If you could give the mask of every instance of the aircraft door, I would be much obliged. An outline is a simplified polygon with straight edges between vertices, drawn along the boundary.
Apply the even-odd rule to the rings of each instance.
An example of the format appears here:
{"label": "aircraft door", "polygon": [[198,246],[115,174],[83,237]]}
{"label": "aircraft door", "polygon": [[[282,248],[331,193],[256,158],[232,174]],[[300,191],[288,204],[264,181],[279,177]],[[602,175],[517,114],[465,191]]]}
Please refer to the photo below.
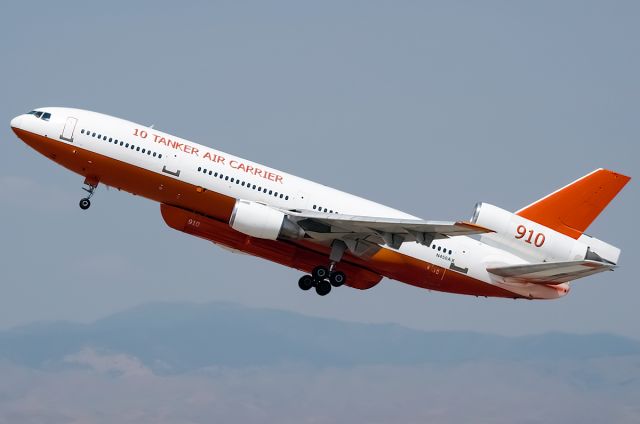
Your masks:
{"label": "aircraft door", "polygon": [[300,191],[297,191],[295,199],[296,201],[296,208],[303,209],[309,209],[309,201],[307,198],[306,194]]}
{"label": "aircraft door", "polygon": [[470,263],[469,254],[469,246],[463,245],[460,251],[454,253],[454,259],[450,265],[450,269],[462,273],[467,274],[469,270],[469,261]]}
{"label": "aircraft door", "polygon": [[179,178],[181,172],[178,159],[177,154],[173,152],[170,152],[163,157],[164,164],[163,165],[162,172],[177,178]]}
{"label": "aircraft door", "polygon": [[71,142],[73,142],[73,138],[76,125],[78,120],[76,118],[72,117],[68,117],[66,121],[61,136],[60,134],[60,139]]}
{"label": "aircraft door", "polygon": [[[184,176],[182,170],[182,165],[176,152],[167,149],[162,154],[161,162],[162,164],[162,173],[171,178],[181,180]],[[181,183],[180,185],[173,185],[173,188],[162,185],[160,186],[163,191],[165,197],[162,202],[168,202],[181,199],[184,193],[183,192],[184,187]]]}

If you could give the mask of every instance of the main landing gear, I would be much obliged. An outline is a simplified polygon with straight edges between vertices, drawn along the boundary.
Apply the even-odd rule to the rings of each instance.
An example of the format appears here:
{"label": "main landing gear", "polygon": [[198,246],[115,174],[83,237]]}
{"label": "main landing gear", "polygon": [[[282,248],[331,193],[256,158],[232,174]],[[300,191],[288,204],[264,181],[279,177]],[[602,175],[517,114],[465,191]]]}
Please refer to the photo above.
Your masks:
{"label": "main landing gear", "polygon": [[87,210],[91,205],[90,199],[93,195],[95,190],[97,187],[97,183],[90,183],[85,180],[85,187],[81,188],[88,193],[87,197],[81,199],[79,203],[79,207],[83,210]]}
{"label": "main landing gear", "polygon": [[346,244],[341,240],[334,240],[330,256],[330,267],[320,266],[315,267],[310,275],[303,275],[299,280],[298,284],[301,289],[306,291],[314,287],[317,295],[324,296],[331,292],[332,287],[339,287],[346,283],[346,276],[344,272],[335,270],[335,266],[341,259],[346,249]]}

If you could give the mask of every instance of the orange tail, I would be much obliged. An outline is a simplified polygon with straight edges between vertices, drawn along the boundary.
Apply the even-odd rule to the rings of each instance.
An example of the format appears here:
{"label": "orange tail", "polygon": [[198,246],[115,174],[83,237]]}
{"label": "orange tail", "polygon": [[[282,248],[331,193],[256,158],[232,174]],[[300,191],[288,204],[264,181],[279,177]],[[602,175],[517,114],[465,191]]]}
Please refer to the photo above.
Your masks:
{"label": "orange tail", "polygon": [[589,174],[531,204],[516,212],[516,214],[576,239],[581,235],[602,211],[627,183],[630,177],[603,169],[597,169]]}

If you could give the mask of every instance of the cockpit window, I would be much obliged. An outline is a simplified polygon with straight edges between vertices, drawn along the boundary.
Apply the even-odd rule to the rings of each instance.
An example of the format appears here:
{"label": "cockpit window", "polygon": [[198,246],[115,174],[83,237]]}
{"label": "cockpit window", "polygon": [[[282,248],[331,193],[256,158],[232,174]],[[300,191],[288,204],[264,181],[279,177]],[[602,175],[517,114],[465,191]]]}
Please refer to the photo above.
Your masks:
{"label": "cockpit window", "polygon": [[33,110],[27,113],[28,114],[33,115],[36,117],[46,121],[49,121],[51,117],[51,113],[41,111]]}

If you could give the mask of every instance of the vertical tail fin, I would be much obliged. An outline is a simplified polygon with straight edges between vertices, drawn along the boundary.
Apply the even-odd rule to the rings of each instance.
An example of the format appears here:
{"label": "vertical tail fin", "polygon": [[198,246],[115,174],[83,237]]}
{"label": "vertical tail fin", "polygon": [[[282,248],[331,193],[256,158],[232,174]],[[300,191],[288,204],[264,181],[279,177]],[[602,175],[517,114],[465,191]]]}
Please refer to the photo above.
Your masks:
{"label": "vertical tail fin", "polygon": [[558,190],[531,204],[519,210],[516,214],[550,228],[573,238],[577,240],[593,221],[628,182],[630,177],[604,169],[597,169],[589,174]]}

